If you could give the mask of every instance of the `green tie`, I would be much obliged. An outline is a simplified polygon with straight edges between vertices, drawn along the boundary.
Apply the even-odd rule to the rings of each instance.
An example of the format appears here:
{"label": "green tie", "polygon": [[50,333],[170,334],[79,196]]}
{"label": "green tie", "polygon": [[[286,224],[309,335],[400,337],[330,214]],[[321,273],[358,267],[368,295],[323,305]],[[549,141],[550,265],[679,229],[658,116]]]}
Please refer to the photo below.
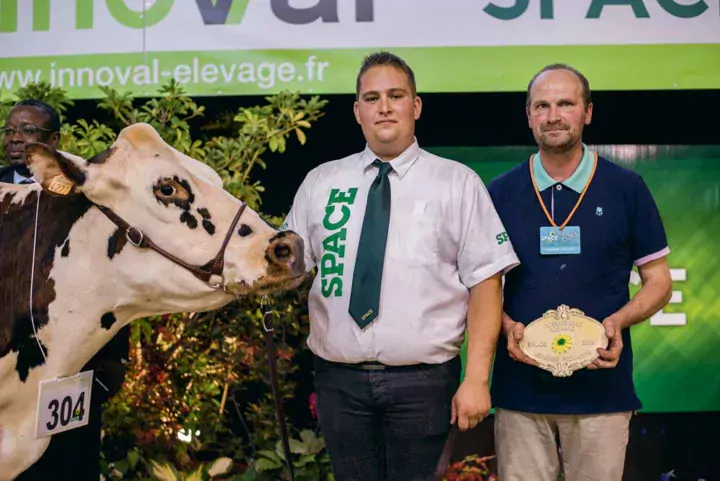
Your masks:
{"label": "green tie", "polygon": [[383,268],[391,207],[390,182],[387,176],[393,170],[390,164],[376,159],[372,165],[379,168],[379,172],[368,192],[367,204],[356,258],[352,288],[349,306],[349,312],[361,329],[371,323],[379,314],[379,302]]}

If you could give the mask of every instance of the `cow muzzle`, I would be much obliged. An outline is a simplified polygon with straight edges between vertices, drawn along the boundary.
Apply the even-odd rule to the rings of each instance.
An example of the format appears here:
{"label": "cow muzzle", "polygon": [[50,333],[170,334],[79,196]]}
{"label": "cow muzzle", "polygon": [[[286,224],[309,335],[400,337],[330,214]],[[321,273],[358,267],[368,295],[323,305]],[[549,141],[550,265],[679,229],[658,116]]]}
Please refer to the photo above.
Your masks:
{"label": "cow muzzle", "polygon": [[295,289],[301,285],[306,276],[306,268],[304,260],[304,244],[302,238],[293,231],[283,231],[270,238],[265,253],[265,258],[267,262],[267,271],[265,275],[256,281],[250,290],[257,294],[266,294]]}
{"label": "cow muzzle", "polygon": [[296,278],[305,274],[304,251],[304,244],[302,238],[294,232],[290,231],[284,231],[277,234],[270,239],[266,252],[266,258],[268,262],[268,277],[277,276],[285,278]]}
{"label": "cow muzzle", "polygon": [[283,231],[276,234],[269,239],[264,252],[265,263],[263,275],[250,282],[243,281],[235,282],[231,281],[225,291],[240,296],[251,294],[260,295],[272,294],[295,289],[300,286],[307,276],[304,258],[304,244],[302,238],[293,231]]}

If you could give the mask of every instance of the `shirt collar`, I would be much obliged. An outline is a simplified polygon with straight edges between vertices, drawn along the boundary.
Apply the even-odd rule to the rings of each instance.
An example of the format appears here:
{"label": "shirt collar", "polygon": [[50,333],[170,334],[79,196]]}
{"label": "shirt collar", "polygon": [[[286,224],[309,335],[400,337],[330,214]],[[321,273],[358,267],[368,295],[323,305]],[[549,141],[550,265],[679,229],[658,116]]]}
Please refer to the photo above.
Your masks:
{"label": "shirt collar", "polygon": [[[570,177],[560,183],[566,187],[578,193],[582,192],[589,179],[593,169],[595,156],[594,152],[590,151],[583,142],[583,155],[578,166]],[[558,183],[558,182],[551,178],[542,165],[540,152],[537,152],[533,158],[533,169],[538,190],[542,191]]]}
{"label": "shirt collar", "polygon": [[[413,143],[404,151],[398,156],[390,161],[389,162],[393,169],[397,174],[399,179],[402,179],[412,165],[419,156],[420,150],[416,137]],[[361,161],[364,169],[368,169],[372,165],[373,161],[379,157],[374,154],[367,144],[366,147],[361,156]]]}
{"label": "shirt collar", "polygon": [[[28,179],[28,178],[20,174],[15,170],[13,170],[13,182],[14,184],[18,184],[23,181]],[[32,177],[31,175],[30,179],[35,180],[33,175]]]}

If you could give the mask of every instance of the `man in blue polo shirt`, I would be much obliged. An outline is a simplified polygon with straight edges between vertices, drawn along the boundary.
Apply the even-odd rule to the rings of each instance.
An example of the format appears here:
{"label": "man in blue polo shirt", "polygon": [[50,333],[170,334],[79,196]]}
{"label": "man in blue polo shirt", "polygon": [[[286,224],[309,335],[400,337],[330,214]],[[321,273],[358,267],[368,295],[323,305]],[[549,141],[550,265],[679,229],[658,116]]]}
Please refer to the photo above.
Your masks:
{"label": "man in blue polo shirt", "polygon": [[[671,295],[671,278],[665,257],[669,252],[664,227],[650,192],[640,175],[619,166],[589,150],[582,140],[583,127],[590,124],[593,109],[588,81],[581,73],[563,63],[548,66],[533,77],[528,86],[526,114],[540,152],[490,183],[488,189],[521,263],[505,276],[503,334],[498,346],[492,380],[492,399],[496,408],[495,431],[500,480],[507,481],[555,481],[562,462],[566,480],[621,481],[632,411],[641,408],[632,379],[633,359],[629,327],[652,316],[666,305]],[[518,348],[525,326],[548,311],[564,304],[577,309],[602,323],[609,340],[608,349],[599,349],[599,359],[568,377],[556,377],[541,368]],[[552,232],[579,236],[575,253],[556,254],[541,248],[540,236]],[[630,300],[628,282],[633,265],[637,266],[643,283],[641,290]],[[557,441],[563,454],[560,461]]]}

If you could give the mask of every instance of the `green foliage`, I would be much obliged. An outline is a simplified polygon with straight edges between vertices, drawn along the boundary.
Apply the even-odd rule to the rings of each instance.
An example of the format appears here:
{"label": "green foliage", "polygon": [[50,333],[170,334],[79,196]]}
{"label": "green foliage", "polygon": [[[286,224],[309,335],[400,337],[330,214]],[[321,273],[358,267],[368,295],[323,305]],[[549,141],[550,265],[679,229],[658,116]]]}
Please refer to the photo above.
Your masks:
{"label": "green foliage", "polygon": [[[303,430],[300,434],[300,439],[290,439],[290,450],[292,454],[297,455],[293,463],[295,479],[299,481],[308,481],[320,479],[334,480],[330,470],[329,458],[324,450],[324,441],[316,436],[315,432],[308,430]],[[286,460],[282,444],[279,440],[272,451],[267,449],[259,451],[254,465],[255,471],[252,479],[259,481],[268,481],[281,479],[282,473],[286,472]]]}
{"label": "green foliage", "polygon": [[30,84],[17,90],[12,98],[2,100],[0,103],[0,118],[4,120],[16,102],[25,99],[32,99],[41,100],[54,107],[63,122],[64,118],[64,114],[68,107],[72,107],[74,103],[61,88],[52,87],[50,83],[44,81],[36,84]]}
{"label": "green foliage", "polygon": [[232,119],[238,133],[237,138],[214,137],[209,143],[205,161],[220,174],[228,190],[235,195],[244,199],[252,208],[259,208],[262,186],[256,183],[250,184],[250,175],[254,167],[267,168],[261,156],[268,151],[284,153],[288,138],[294,134],[300,144],[304,144],[306,140],[304,129],[309,129],[312,123],[321,116],[321,110],[327,102],[314,97],[309,100],[301,99],[297,93],[283,92],[267,99],[267,105],[241,109]]}
{"label": "green foliage", "polygon": [[[166,481],[208,481],[212,479],[222,479],[226,481],[277,481],[288,477],[284,452],[281,441],[278,440],[273,448],[259,450],[256,454],[257,458],[253,461],[251,465],[237,471],[237,465],[230,457],[220,457],[209,463],[201,463],[188,472],[178,469],[171,463],[152,460],[148,462],[150,476],[155,480]],[[330,469],[329,457],[326,452],[323,440],[310,430],[302,430],[299,439],[291,437],[290,442],[291,453],[295,456],[293,464],[294,475],[297,481],[311,481],[320,480],[335,481]],[[125,470],[129,465],[125,463],[120,466]],[[121,475],[119,470],[116,476]]]}
{"label": "green foliage", "polygon": [[58,148],[63,151],[75,154],[85,158],[89,158],[103,150],[114,141],[116,135],[114,131],[105,125],[98,123],[96,119],[89,123],[84,119],[80,119],[76,124],[62,124],[61,129],[61,138]]}
{"label": "green foliage", "polygon": [[139,122],[147,123],[153,126],[165,141],[181,152],[199,160],[204,160],[206,153],[202,139],[192,139],[190,121],[204,115],[205,107],[197,105],[192,99],[186,96],[183,89],[173,78],[168,84],[161,86],[158,92],[159,96],[150,99],[140,106],[136,108],[129,93],[121,94],[107,87],[101,87],[106,96],[97,106],[108,111],[114,116],[113,123],[119,128]]}
{"label": "green foliage", "polygon": [[[106,404],[103,416],[104,446],[103,474],[108,479],[156,479],[179,480],[232,479],[252,480],[285,479],[279,433],[275,417],[262,325],[263,311],[270,308],[275,318],[280,391],[285,402],[292,399],[295,386],[287,377],[296,370],[295,359],[307,334],[307,285],[296,291],[278,294],[269,299],[270,305],[255,297],[243,298],[219,310],[207,313],[187,313],[136,320],[131,329],[131,357],[122,391]],[[258,211],[265,188],[252,176],[256,168],[266,169],[266,155],[285,152],[289,141],[304,144],[313,122],[320,118],[327,101],[315,97],[306,99],[287,91],[265,99],[267,103],[220,115],[217,119],[204,119],[206,109],[187,96],[180,85],[173,81],[161,87],[156,98],[139,102],[128,94],[104,88],[105,97],[97,102],[98,111],[110,118],[106,121],[84,120],[62,126],[60,149],[87,158],[109,147],[122,127],[138,122],[149,122],[169,144],[185,154],[208,164],[220,174],[228,191]],[[322,440],[307,429],[297,433],[290,425],[296,469],[300,480],[330,480],[329,464]],[[18,98],[31,97],[46,101],[63,112],[72,104],[61,91],[43,83],[15,93]],[[281,218],[264,216],[271,225],[280,226]],[[6,109],[15,102],[8,100],[0,103]],[[191,124],[202,119],[202,129]]]}

